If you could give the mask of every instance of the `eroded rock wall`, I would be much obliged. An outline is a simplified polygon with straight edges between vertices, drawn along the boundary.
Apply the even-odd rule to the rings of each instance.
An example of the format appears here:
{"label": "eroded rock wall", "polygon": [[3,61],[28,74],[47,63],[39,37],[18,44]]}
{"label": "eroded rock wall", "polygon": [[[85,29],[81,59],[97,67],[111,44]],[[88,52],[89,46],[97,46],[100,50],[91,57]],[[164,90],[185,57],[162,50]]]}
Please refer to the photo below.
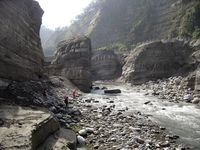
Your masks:
{"label": "eroded rock wall", "polygon": [[0,78],[15,80],[36,79],[40,76],[42,72],[43,56],[39,34],[40,27],[42,19],[43,11],[39,6],[38,2],[31,0],[1,0],[0,3],[0,67],[1,69],[0,74]]}
{"label": "eroded rock wall", "polygon": [[115,51],[107,50],[101,50],[93,52],[92,59],[92,64],[91,62],[92,70],[93,80],[110,80],[115,79],[121,76],[122,70],[122,64],[120,63],[120,59],[118,55],[113,52]]}
{"label": "eroded rock wall", "polygon": [[89,38],[85,37],[80,37],[78,38],[74,38],[70,40],[67,41],[63,41],[58,44],[58,50],[56,53],[55,59],[52,63],[55,67],[56,73],[61,75],[67,78],[78,87],[81,91],[85,92],[89,92],[92,83],[91,74],[91,42]]}
{"label": "eroded rock wall", "polygon": [[130,54],[124,67],[123,68],[123,78],[128,82],[130,82],[134,84],[140,84],[150,80],[154,80],[158,79],[167,78],[174,75],[183,75],[195,70],[197,66],[196,67],[196,62],[192,57],[193,49],[187,44],[182,41],[176,41],[171,40],[173,41],[157,41],[145,44],[142,45],[138,47]]}

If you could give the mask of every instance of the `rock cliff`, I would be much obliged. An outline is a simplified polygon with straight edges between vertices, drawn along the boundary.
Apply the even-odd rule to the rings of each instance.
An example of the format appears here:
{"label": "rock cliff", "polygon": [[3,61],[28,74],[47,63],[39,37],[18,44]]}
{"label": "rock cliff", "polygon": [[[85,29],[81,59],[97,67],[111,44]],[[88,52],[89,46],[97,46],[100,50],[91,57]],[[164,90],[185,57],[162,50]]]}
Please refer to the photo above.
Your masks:
{"label": "rock cliff", "polygon": [[0,66],[1,70],[0,74],[0,78],[14,80],[36,79],[42,74],[43,54],[39,34],[40,27],[42,19],[43,11],[37,2],[32,0],[1,0],[0,3]]}
{"label": "rock cliff", "polygon": [[197,66],[196,61],[192,58],[192,54],[194,51],[190,46],[182,41],[156,41],[150,43],[144,44],[138,47],[131,53],[127,59],[127,61],[123,68],[123,76],[125,80],[134,84],[140,84],[150,80],[153,80],[165,78],[175,75],[183,75],[190,72],[195,70]]}
{"label": "rock cliff", "polygon": [[76,135],[73,131],[61,128],[58,122],[49,112],[38,107],[36,107],[33,109],[26,107],[22,107],[14,105],[0,105],[0,133],[1,133],[0,142],[1,146],[0,147],[2,150],[5,149],[25,150],[29,149],[36,150],[42,150],[47,149],[58,150],[62,149],[69,150],[68,145],[71,149],[75,149],[76,145]]}
{"label": "rock cliff", "polygon": [[74,38],[70,40],[66,41],[61,41],[58,45],[58,49],[56,53],[55,59],[54,59],[52,64],[55,66],[55,73],[59,74],[67,78],[78,87],[81,91],[85,92],[89,92],[92,83],[91,82],[91,42],[89,38],[85,37],[77,37],[79,38]]}
{"label": "rock cliff", "polygon": [[120,61],[120,59],[118,55],[113,52],[115,51],[107,50],[101,50],[93,52],[92,58],[92,62],[91,65],[92,69],[93,80],[111,80],[121,76],[122,70],[122,65]]}
{"label": "rock cliff", "polygon": [[192,37],[196,38],[200,37],[200,24],[199,20],[200,14],[200,4],[199,0],[156,0],[158,1],[150,0],[105,0],[103,1],[97,0],[85,9],[84,13],[79,15],[69,28],[63,29],[62,35],[57,31],[51,36],[55,38],[49,38],[48,45],[54,45],[55,39],[63,37],[68,38],[72,36],[83,35],[87,35],[91,38],[92,46],[94,49],[106,46],[114,45],[119,44],[125,45],[129,49],[132,45],[134,46],[138,43],[148,41],[182,36],[185,37]]}

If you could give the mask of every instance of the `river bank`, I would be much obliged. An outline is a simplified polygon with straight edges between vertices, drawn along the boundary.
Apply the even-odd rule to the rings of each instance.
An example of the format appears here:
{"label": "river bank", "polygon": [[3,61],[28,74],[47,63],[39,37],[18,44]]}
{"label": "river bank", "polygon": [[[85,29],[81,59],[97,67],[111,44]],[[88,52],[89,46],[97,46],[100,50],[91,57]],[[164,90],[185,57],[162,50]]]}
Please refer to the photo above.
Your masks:
{"label": "river bank", "polygon": [[[94,91],[89,94],[85,94],[77,100],[76,104],[79,109],[82,113],[82,116],[80,120],[76,125],[78,128],[77,132],[86,140],[85,142],[93,147],[100,150],[107,149],[146,149],[190,149],[190,146],[194,144],[188,142],[183,145],[180,143],[184,143],[181,138],[181,141],[178,134],[171,131],[171,127],[167,126],[163,123],[157,122],[155,112],[164,111],[169,108],[162,106],[157,105],[159,104],[154,105],[154,101],[158,100],[154,97],[150,97],[143,95],[146,93],[139,93],[135,91],[128,86],[122,85],[115,85],[111,83],[106,84],[102,82],[101,86],[106,86],[110,88],[117,88],[121,87],[123,93],[114,95],[106,95],[102,94],[102,91]],[[162,113],[160,115],[157,119],[159,119],[166,121],[170,120],[164,120],[165,116],[161,119]],[[88,128],[93,130],[91,132],[87,133]],[[149,100],[152,100],[153,105],[149,103]],[[128,89],[123,89],[126,87]]]}
{"label": "river bank", "polygon": [[[83,117],[78,124],[84,129],[88,127],[93,128],[96,134],[88,135],[86,139],[87,143],[90,143],[98,149],[149,149],[190,149],[199,150],[199,130],[200,120],[199,116],[200,110],[197,106],[189,103],[181,102],[177,103],[166,100],[161,100],[151,95],[146,95],[144,91],[138,92],[136,87],[131,87],[130,85],[111,83],[98,83],[99,86],[105,86],[109,88],[121,88],[122,92],[121,94],[111,95],[105,95],[100,91],[84,95],[79,100]],[[137,138],[144,140],[141,144],[137,142]],[[162,147],[163,143],[168,144]],[[184,146],[180,144],[184,142]],[[148,142],[152,143],[151,146]],[[192,109],[194,111],[188,111]]]}
{"label": "river bank", "polygon": [[[164,100],[159,99],[150,93],[146,94],[148,90],[137,87],[133,87],[127,84],[111,82],[96,82],[97,86],[106,87],[109,89],[121,89],[122,93],[118,94],[104,94],[102,90],[93,90],[91,93],[85,94],[79,91],[76,99],[71,98],[71,95],[73,87],[66,81],[61,78],[51,78],[51,82],[48,83],[44,82],[47,88],[47,95],[45,101],[39,101],[43,98],[41,89],[38,83],[23,83],[23,86],[18,86],[18,84],[11,84],[8,89],[14,94],[19,104],[29,94],[27,104],[45,106],[63,127],[73,129],[76,133],[78,142],[83,145],[89,145],[93,149],[105,150],[113,149],[111,150],[119,149],[123,150],[142,149],[192,149],[197,150],[199,149],[200,135],[200,116],[199,118],[200,110],[197,106],[180,101],[179,103],[175,102],[170,102],[166,99]],[[63,100],[66,95],[69,96],[69,105],[66,107]],[[26,91],[20,89],[19,87],[23,87]]]}

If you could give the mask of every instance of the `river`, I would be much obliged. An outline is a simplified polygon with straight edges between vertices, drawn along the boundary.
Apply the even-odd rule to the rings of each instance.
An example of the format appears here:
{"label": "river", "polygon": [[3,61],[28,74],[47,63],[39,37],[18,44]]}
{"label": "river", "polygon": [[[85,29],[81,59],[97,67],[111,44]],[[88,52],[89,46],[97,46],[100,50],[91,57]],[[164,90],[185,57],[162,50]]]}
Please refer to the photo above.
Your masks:
{"label": "river", "polygon": [[[134,88],[127,84],[111,83],[104,83],[98,82],[94,85],[101,87],[105,86],[109,89],[121,89],[122,93],[120,94],[111,95],[107,94],[103,94],[103,90],[94,90],[90,93],[83,97],[92,98],[99,101],[99,103],[92,103],[98,107],[102,105],[109,105],[107,102],[108,99],[113,100],[115,105],[116,110],[127,109],[128,107],[127,113],[140,112],[144,114],[150,115],[152,120],[167,129],[167,132],[180,136],[179,142],[192,146],[194,150],[200,150],[200,109],[197,105],[182,102],[178,103],[174,103],[159,99],[153,96],[149,96],[145,95],[145,91],[141,91],[139,92]],[[152,103],[146,105],[143,103],[150,101]],[[109,104],[112,105],[114,104]]]}

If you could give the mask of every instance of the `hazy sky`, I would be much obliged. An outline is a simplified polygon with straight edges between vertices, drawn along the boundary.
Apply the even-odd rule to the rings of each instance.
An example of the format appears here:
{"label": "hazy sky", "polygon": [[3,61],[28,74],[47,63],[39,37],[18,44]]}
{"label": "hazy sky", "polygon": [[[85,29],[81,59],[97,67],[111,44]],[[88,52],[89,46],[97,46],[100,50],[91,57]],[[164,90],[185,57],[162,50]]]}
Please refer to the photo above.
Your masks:
{"label": "hazy sky", "polygon": [[43,25],[51,29],[55,29],[57,27],[61,27],[69,25],[71,21],[72,20],[79,14],[83,11],[83,9],[93,0],[35,0],[38,1],[45,12],[43,16]]}

